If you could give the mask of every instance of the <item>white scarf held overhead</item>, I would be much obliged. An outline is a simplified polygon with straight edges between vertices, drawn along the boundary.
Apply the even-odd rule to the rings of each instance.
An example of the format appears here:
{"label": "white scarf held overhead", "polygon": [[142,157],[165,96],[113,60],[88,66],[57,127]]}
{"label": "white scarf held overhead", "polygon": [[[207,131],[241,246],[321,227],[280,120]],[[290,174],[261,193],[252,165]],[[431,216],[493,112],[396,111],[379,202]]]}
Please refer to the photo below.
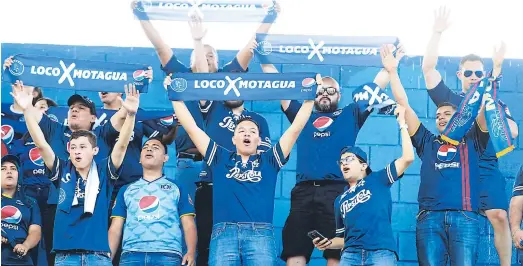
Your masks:
{"label": "white scarf held overhead", "polygon": [[[96,203],[97,196],[99,192],[100,179],[98,174],[96,162],[93,160],[88,174],[85,192],[84,209],[84,213],[88,213],[93,214]],[[72,206],[78,205],[78,200],[75,192],[74,196]]]}

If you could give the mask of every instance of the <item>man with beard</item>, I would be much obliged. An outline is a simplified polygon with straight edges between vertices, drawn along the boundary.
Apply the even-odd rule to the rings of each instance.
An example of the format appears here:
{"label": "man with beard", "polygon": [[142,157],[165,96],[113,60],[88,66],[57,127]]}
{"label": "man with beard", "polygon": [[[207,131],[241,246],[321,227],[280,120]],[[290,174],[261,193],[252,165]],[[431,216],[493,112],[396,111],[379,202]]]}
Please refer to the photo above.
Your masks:
{"label": "man with beard", "polygon": [[[298,141],[297,148],[297,176],[296,185],[291,192],[291,209],[282,233],[283,243],[283,250],[280,258],[288,263],[286,265],[305,265],[309,262],[314,246],[306,234],[315,229],[329,239],[334,238],[336,225],[333,208],[335,199],[343,192],[346,185],[341,171],[336,163],[340,151],[343,147],[355,145],[357,134],[371,112],[360,109],[356,103],[352,103],[339,110],[338,105],[341,95],[340,87],[336,80],[331,77],[323,77],[323,87],[317,91],[314,105],[316,110],[311,116]],[[297,101],[281,100],[282,109],[290,122],[293,122],[302,104]],[[340,250],[324,250],[323,257],[328,260],[328,265],[338,265],[340,257]],[[373,82],[381,88],[385,88],[389,80],[388,73],[384,70],[380,70]],[[262,68],[265,73],[278,73],[277,69],[271,64],[262,64]]]}

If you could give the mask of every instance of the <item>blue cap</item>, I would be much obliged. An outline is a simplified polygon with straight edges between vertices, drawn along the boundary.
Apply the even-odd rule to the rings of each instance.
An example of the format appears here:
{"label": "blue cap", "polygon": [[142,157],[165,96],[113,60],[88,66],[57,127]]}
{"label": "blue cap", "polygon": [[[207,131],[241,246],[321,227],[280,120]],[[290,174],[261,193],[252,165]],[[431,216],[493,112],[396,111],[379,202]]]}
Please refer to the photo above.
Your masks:
{"label": "blue cap", "polygon": [[14,155],[10,154],[7,154],[1,158],[1,163],[3,164],[5,162],[10,162],[16,165],[18,169],[20,166],[20,161],[18,157]]}
{"label": "blue cap", "polygon": [[368,157],[365,151],[364,152],[361,148],[354,146],[347,146],[342,149],[340,153],[340,158],[343,154],[347,153],[351,153],[355,155],[358,159],[367,164],[367,167],[366,172],[368,176],[372,171],[370,168],[370,166],[368,163]]}

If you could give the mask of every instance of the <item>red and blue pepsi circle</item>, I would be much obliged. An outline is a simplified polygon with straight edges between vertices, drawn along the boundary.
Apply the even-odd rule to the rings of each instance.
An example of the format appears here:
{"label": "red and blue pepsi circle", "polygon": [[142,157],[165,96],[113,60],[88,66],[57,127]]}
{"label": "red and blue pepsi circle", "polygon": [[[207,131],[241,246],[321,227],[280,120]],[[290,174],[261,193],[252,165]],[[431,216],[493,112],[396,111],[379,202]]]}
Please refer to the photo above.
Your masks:
{"label": "red and blue pepsi circle", "polygon": [[313,123],[313,126],[318,130],[321,132],[325,131],[333,122],[332,118],[325,116],[320,116],[322,117],[318,117]]}
{"label": "red and blue pepsi circle", "polygon": [[35,148],[30,149],[29,153],[29,157],[30,159],[35,165],[40,166],[44,166],[44,162],[39,149],[37,147],[33,147]]}
{"label": "red and blue pepsi circle", "polygon": [[9,144],[13,141],[15,134],[15,132],[12,126],[8,125],[2,125],[1,128],[2,131],[1,134],[2,141],[6,143],[4,144]]}
{"label": "red and blue pepsi circle", "polygon": [[152,195],[150,196],[144,196],[140,199],[139,203],[139,207],[142,212],[148,213],[152,213],[159,209],[159,200],[157,196]]}
{"label": "red and blue pepsi circle", "polygon": [[11,205],[8,205],[1,208],[1,220],[4,222],[12,224],[19,224],[22,218],[22,214],[20,210],[16,207]]}
{"label": "red and blue pepsi circle", "polygon": [[438,160],[445,162],[452,161],[454,158],[457,152],[457,148],[455,146],[447,144],[440,146],[438,150],[437,155]]}

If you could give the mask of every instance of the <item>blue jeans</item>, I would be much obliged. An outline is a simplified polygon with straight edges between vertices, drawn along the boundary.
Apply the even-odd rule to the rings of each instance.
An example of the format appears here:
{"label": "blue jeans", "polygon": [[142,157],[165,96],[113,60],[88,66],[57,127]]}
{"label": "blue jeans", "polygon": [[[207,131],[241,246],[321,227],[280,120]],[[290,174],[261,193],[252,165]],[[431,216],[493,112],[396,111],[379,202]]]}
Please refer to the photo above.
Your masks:
{"label": "blue jeans", "polygon": [[522,265],[523,266],[523,250],[519,249],[515,249],[517,250],[517,256],[516,258],[518,265]]}
{"label": "blue jeans", "polygon": [[91,253],[71,253],[67,252],[57,251],[55,258],[55,266],[112,266],[112,263],[108,253],[99,252]]}
{"label": "blue jeans", "polygon": [[182,257],[178,254],[174,253],[156,252],[136,252],[130,251],[128,252],[124,251],[121,256],[120,263],[119,265],[124,266],[154,266],[158,265],[167,266],[177,266],[181,265],[182,261]]}
{"label": "blue jeans", "polygon": [[418,259],[421,266],[425,265],[436,266],[440,265],[445,266],[450,258],[450,265],[458,265],[462,266],[475,265],[477,258],[477,249],[479,241],[479,230],[478,213],[465,211],[421,211],[418,215],[416,229],[416,242]]}
{"label": "blue jeans", "polygon": [[360,265],[369,266],[397,266],[397,258],[395,253],[389,250],[361,250],[357,252],[345,250],[342,254],[339,266],[362,266]]}
{"label": "blue jeans", "polygon": [[228,266],[243,265],[247,266],[272,265],[277,265],[277,258],[275,238],[272,224],[264,223],[218,223],[213,226],[210,245],[209,266]]}

